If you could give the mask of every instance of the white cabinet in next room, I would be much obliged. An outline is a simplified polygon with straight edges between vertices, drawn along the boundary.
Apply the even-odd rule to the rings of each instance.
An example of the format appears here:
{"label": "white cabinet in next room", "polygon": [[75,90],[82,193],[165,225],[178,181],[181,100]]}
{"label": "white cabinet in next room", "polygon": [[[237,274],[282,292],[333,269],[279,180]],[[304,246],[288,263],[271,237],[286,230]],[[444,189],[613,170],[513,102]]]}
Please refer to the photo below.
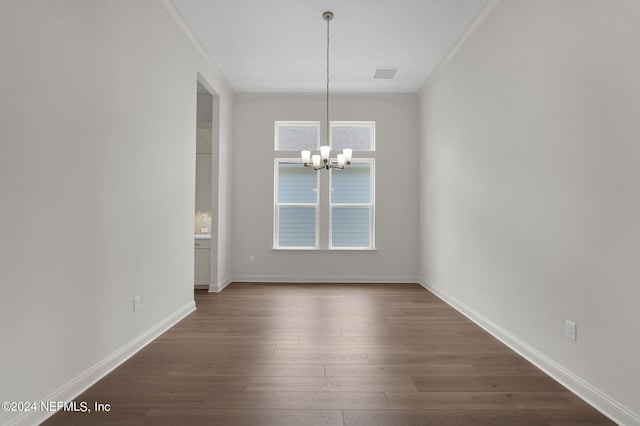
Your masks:
{"label": "white cabinet in next room", "polygon": [[208,289],[210,282],[210,257],[211,239],[195,239],[195,246],[194,244],[195,252],[195,288],[201,288]]}

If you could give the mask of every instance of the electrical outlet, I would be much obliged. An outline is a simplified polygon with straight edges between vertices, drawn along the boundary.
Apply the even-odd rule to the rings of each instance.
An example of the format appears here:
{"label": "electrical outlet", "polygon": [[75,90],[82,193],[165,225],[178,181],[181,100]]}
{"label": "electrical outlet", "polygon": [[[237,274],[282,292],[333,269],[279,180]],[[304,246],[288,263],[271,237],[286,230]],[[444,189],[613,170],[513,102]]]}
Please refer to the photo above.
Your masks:
{"label": "electrical outlet", "polygon": [[577,339],[577,324],[571,321],[567,320],[565,322],[565,333],[566,337],[572,340],[576,341]]}
{"label": "electrical outlet", "polygon": [[254,255],[250,255],[249,258],[249,262],[255,262],[255,257]]}
{"label": "electrical outlet", "polygon": [[133,311],[135,312],[141,309],[141,298],[142,297],[138,296],[133,299]]}

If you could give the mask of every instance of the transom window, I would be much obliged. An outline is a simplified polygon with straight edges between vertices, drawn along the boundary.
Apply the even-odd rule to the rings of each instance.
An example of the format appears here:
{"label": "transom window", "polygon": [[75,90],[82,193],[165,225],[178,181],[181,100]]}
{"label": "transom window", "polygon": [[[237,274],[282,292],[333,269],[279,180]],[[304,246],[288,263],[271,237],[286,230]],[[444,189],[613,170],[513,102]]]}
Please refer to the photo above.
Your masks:
{"label": "transom window", "polygon": [[375,122],[331,122],[331,149],[339,151],[345,148],[350,148],[354,151],[374,151],[375,143]]}
{"label": "transom window", "polygon": [[275,123],[275,151],[288,151],[319,150],[320,128],[320,122],[283,122],[279,121]]}

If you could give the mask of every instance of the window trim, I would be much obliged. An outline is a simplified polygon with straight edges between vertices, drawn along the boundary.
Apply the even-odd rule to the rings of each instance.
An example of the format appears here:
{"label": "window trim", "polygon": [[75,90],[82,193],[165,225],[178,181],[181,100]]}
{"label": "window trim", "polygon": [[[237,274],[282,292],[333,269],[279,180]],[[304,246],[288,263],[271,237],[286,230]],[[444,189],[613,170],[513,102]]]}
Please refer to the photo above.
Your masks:
{"label": "window trim", "polygon": [[[320,193],[319,189],[320,183],[319,175],[316,173],[316,203],[279,203],[278,194],[279,196],[279,165],[282,163],[291,163],[298,164],[303,167],[301,158],[283,158],[279,157],[274,159],[274,209],[273,213],[274,221],[274,229],[273,249],[278,250],[315,250],[319,249],[319,233]],[[281,206],[288,207],[310,207],[314,206],[315,210],[315,242],[314,246],[304,247],[306,246],[279,246],[279,211]]]}

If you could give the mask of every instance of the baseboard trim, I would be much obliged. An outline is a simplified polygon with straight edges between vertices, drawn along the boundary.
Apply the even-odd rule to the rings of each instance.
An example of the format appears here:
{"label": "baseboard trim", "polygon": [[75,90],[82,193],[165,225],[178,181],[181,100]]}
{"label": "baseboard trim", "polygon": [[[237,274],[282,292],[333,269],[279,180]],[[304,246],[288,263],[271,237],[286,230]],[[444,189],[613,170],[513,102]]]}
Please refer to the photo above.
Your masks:
{"label": "baseboard trim", "polygon": [[228,280],[223,281],[221,285],[219,285],[217,289],[213,290],[210,289],[209,291],[212,292],[220,292],[235,280],[230,279],[226,279]]}
{"label": "baseboard trim", "polygon": [[[127,360],[189,314],[196,310],[195,302],[191,301],[119,349],[75,378],[47,396],[40,400],[44,401],[72,401],[89,388]],[[36,411],[26,413],[10,421],[7,425],[33,425],[40,424],[56,412],[40,412]]]}
{"label": "baseboard trim", "polygon": [[568,370],[490,320],[466,305],[440,288],[420,279],[419,283],[469,319],[533,364],[613,421],[621,425],[634,426],[640,426],[640,416]]}
{"label": "baseboard trim", "polygon": [[374,276],[363,276],[359,277],[349,276],[305,276],[299,277],[288,275],[277,276],[275,275],[269,276],[261,275],[257,276],[251,275],[241,275],[233,278],[232,282],[256,282],[275,283],[279,282],[286,283],[393,283],[419,283],[418,278],[413,276],[390,276],[386,277]]}

